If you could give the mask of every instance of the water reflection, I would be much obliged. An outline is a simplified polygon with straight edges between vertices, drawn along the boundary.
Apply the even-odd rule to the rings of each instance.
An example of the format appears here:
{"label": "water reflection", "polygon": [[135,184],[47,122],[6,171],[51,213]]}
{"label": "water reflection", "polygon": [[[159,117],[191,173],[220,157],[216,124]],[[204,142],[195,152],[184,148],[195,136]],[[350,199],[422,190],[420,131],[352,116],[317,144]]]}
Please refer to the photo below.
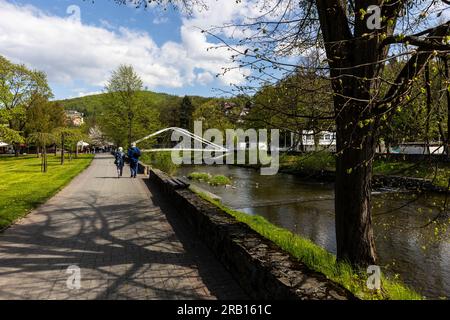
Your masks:
{"label": "water reflection", "polygon": [[[444,201],[444,196],[424,194],[418,196],[410,193],[382,193],[373,195],[374,232],[379,262],[387,272],[398,275],[404,282],[430,298],[450,297],[450,243],[449,218],[439,219],[430,223],[439,213]],[[224,204],[250,214],[259,214],[273,223],[310,239],[331,252],[336,253],[334,221],[334,193],[332,184],[308,183],[292,175],[280,174],[273,176],[261,176],[258,172],[251,169],[227,166],[181,167],[177,174],[181,176],[187,176],[189,172],[198,171],[227,175],[233,179],[233,187],[213,187],[203,183],[195,183],[221,197]]]}

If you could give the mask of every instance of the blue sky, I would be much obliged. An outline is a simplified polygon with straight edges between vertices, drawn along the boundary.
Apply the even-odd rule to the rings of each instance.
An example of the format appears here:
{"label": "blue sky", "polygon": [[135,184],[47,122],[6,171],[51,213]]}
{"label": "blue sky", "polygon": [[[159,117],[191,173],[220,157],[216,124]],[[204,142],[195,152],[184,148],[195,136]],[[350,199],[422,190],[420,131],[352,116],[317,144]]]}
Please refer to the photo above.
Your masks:
{"label": "blue sky", "polygon": [[[132,65],[143,80],[145,87],[150,90],[180,95],[197,95],[208,96],[219,95],[221,90],[230,91],[230,84],[245,85],[245,76],[250,74],[250,69],[239,69],[237,63],[232,62],[230,58],[232,53],[223,48],[207,50],[218,44],[200,30],[233,22],[247,20],[261,15],[261,8],[257,4],[264,6],[265,1],[244,0],[238,3],[233,0],[202,0],[208,5],[208,10],[195,10],[189,15],[169,7],[165,10],[155,7],[145,10],[127,6],[119,6],[112,0],[0,0],[0,54],[16,63],[23,63],[30,67],[46,72],[56,99],[75,97],[102,92],[111,72],[121,64]],[[219,32],[219,37],[241,39],[253,36],[244,30],[225,29]],[[447,9],[440,18],[429,19],[433,23],[450,18],[450,13]],[[231,69],[224,76],[216,77],[224,68]],[[294,54],[291,62],[298,61],[299,57]]]}
{"label": "blue sky", "polygon": [[235,70],[222,77],[216,77],[223,67],[236,67],[229,58],[231,54],[224,49],[207,51],[215,43],[201,33],[199,28],[205,28],[231,20],[249,9],[232,1],[217,4],[213,0],[208,12],[200,11],[187,15],[169,7],[165,10],[151,8],[146,10],[117,5],[111,0],[82,1],[78,0],[0,0],[0,54],[17,63],[24,63],[30,67],[45,71],[48,75],[50,84],[57,99],[81,96],[101,92],[112,70],[123,63],[133,65],[149,90],[180,95],[189,94],[208,96],[217,95],[216,89],[228,89],[230,83],[242,84],[247,70]]}

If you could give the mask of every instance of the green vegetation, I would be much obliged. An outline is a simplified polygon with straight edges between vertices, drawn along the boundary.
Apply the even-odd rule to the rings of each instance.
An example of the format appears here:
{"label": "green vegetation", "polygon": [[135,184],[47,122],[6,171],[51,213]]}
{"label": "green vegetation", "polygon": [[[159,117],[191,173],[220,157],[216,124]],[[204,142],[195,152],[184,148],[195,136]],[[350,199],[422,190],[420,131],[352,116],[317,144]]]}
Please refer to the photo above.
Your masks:
{"label": "green vegetation", "polygon": [[[373,164],[373,171],[375,175],[395,175],[414,178],[419,178],[431,180],[436,186],[447,187],[450,174],[450,164],[446,163],[438,163],[426,161],[417,162],[417,163],[405,161],[387,160],[376,160]],[[285,171],[289,172],[293,172],[297,171],[301,172],[322,171],[320,170],[335,171],[335,161],[334,156],[330,153],[325,151],[298,155],[282,155],[280,158],[280,168]]]}
{"label": "green vegetation", "polygon": [[18,148],[19,144],[25,141],[29,133],[42,132],[43,129],[48,129],[48,123],[53,121],[55,126],[61,122],[62,109],[55,103],[51,103],[48,101],[53,95],[48,83],[45,73],[36,70],[32,70],[21,64],[15,64],[0,55],[0,141],[16,145],[16,152],[18,155]]}
{"label": "green vegetation", "polygon": [[281,168],[286,169],[292,169],[302,171],[307,171],[334,170],[335,166],[335,159],[334,155],[327,151],[323,151],[319,152],[316,152],[299,155],[284,155],[280,157],[280,162]]}
{"label": "green vegetation", "polygon": [[78,159],[68,162],[63,166],[60,165],[60,158],[53,155],[48,155],[48,172],[44,174],[40,172],[41,159],[34,156],[22,157],[18,158],[12,157],[0,157],[0,181],[2,181],[0,188],[0,230],[8,226],[18,219],[26,215],[30,210],[43,203],[61,189],[91,163],[93,156],[89,155],[80,155]]}
{"label": "green vegetation", "polygon": [[175,173],[175,172],[178,167],[178,165],[174,164],[171,157],[171,152],[151,152],[149,153],[143,153],[140,159],[143,163],[150,165],[160,170],[169,174],[171,174]]}
{"label": "green vegetation", "polygon": [[321,273],[331,280],[342,285],[358,297],[362,299],[375,300],[385,299],[392,300],[422,300],[420,295],[399,282],[385,277],[382,278],[382,290],[378,291],[372,291],[368,289],[366,285],[367,275],[365,270],[356,270],[347,263],[341,262],[337,262],[335,256],[311,241],[282,228],[275,226],[262,217],[257,215],[250,215],[231,209],[202,193],[196,193],[201,197],[207,201],[215,205],[241,222],[245,223],[252,229],[264,237],[272,241],[284,250],[303,263],[311,269]]}
{"label": "green vegetation", "polygon": [[426,161],[415,163],[404,161],[384,161],[378,160],[374,162],[373,167],[374,174],[385,175],[396,175],[408,177],[427,179],[433,181],[433,184],[443,187],[448,187],[450,175],[450,163],[441,163],[437,164]]}
{"label": "green vegetation", "polygon": [[232,182],[231,179],[223,175],[219,175],[213,176],[208,173],[200,172],[193,172],[188,175],[188,178],[194,180],[203,181],[208,183],[214,186],[218,186],[231,185]]}
{"label": "green vegetation", "polygon": [[231,185],[232,182],[231,179],[223,175],[218,175],[214,176],[209,180],[209,184],[216,186],[229,185]]}
{"label": "green vegetation", "polygon": [[193,172],[188,175],[189,180],[190,179],[207,182],[211,179],[211,175],[209,173],[197,172]]}
{"label": "green vegetation", "polygon": [[[139,96],[140,104],[144,106],[144,110],[147,110],[157,117],[159,121],[164,127],[175,126],[179,126],[179,109],[183,99],[182,97],[149,91],[140,91],[138,95]],[[94,126],[98,122],[102,120],[105,110],[108,109],[108,104],[104,102],[109,100],[108,93],[103,93],[101,94],[93,95],[70,99],[68,99],[57,101],[67,110],[76,110],[85,114],[86,119],[85,120],[90,126]],[[208,98],[196,96],[190,96],[189,98],[194,106],[198,106],[212,99]]]}

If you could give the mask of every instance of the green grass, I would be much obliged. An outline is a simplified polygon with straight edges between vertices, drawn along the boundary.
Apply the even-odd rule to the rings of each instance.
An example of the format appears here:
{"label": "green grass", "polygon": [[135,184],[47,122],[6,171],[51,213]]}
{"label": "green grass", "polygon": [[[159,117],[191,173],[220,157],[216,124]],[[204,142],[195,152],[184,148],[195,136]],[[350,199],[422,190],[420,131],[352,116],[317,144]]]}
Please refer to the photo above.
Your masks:
{"label": "green grass", "polygon": [[282,228],[275,226],[262,217],[257,215],[250,215],[228,208],[216,200],[213,200],[205,194],[197,193],[200,197],[213,204],[232,216],[237,220],[246,224],[252,229],[264,237],[270,240],[303,263],[311,269],[323,274],[329,279],[341,285],[346,288],[358,297],[362,299],[375,300],[387,299],[392,300],[419,300],[423,298],[420,295],[399,282],[385,277],[382,278],[382,289],[379,291],[368,290],[366,285],[367,275],[363,270],[354,270],[348,263],[338,262],[335,256],[311,241]]}
{"label": "green grass", "polygon": [[93,159],[93,155],[80,155],[78,159],[74,159],[71,161],[66,160],[65,164],[61,167],[59,158],[49,154],[48,159],[48,173],[41,173],[40,168],[41,159],[31,156],[21,157],[17,158],[13,157],[0,157],[0,230],[4,229],[27,214],[30,210],[43,203],[61,189],[89,165]]}
{"label": "green grass", "polygon": [[217,175],[213,176],[208,173],[202,172],[193,172],[188,175],[188,178],[193,180],[202,181],[209,183],[210,185],[217,186],[231,185],[232,182],[231,179],[223,175]]}

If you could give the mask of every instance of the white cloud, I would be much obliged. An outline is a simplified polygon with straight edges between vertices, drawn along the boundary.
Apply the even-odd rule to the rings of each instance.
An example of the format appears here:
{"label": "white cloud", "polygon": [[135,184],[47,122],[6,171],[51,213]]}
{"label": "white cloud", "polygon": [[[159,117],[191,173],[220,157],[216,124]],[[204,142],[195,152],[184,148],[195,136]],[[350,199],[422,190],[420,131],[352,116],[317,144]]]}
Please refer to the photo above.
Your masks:
{"label": "white cloud", "polygon": [[[103,86],[113,70],[123,63],[133,65],[149,88],[160,87],[178,88],[190,85],[212,83],[215,74],[220,73],[223,67],[237,67],[230,60],[230,52],[224,49],[206,51],[214,45],[196,26],[204,27],[214,19],[230,17],[242,13],[238,10],[232,9],[236,4],[213,8],[209,15],[198,14],[190,18],[183,18],[183,24],[180,29],[181,42],[168,41],[161,46],[157,45],[148,33],[121,27],[114,27],[105,20],[100,21],[100,26],[88,25],[73,19],[53,16],[29,5],[18,5],[0,0],[0,53],[14,60],[45,71],[52,82],[69,84],[80,80],[91,86]],[[244,79],[242,74],[248,74],[247,70],[233,70],[220,79],[225,84],[242,83]],[[223,10],[222,14],[215,10]]]}
{"label": "white cloud", "polygon": [[152,23],[158,25],[160,24],[164,24],[168,22],[169,21],[167,17],[157,17],[155,18],[154,18],[152,22],[154,22]]}
{"label": "white cloud", "polygon": [[210,83],[214,80],[214,76],[210,73],[208,72],[205,72],[197,74],[197,82],[203,85],[209,84]]}

